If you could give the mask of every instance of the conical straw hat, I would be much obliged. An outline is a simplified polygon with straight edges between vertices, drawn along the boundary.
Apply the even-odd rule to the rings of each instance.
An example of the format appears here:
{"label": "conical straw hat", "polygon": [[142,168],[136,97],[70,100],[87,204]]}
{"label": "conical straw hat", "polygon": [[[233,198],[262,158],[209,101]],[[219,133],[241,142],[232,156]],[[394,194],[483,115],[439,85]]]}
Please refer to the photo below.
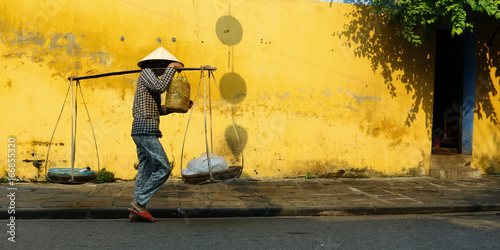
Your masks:
{"label": "conical straw hat", "polygon": [[142,68],[142,64],[147,61],[154,61],[158,60],[173,61],[181,63],[182,62],[164,48],[162,47],[160,47],[148,55],[140,61],[139,61],[137,65]]}

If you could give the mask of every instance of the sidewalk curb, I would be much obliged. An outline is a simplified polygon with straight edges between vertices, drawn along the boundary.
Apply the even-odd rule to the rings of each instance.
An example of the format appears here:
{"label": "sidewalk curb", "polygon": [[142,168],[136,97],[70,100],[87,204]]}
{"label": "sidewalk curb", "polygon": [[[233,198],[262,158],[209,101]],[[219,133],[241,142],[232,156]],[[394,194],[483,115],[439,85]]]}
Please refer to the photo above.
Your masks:
{"label": "sidewalk curb", "polygon": [[[303,216],[342,216],[377,215],[414,214],[452,213],[500,211],[500,204],[493,204],[491,205],[455,206],[433,206],[411,207],[310,207],[283,208],[275,207],[249,208],[203,208],[199,209],[191,208],[184,209],[180,208],[176,209],[150,209],[151,213],[158,218],[199,218],[222,217],[257,217],[276,216],[280,217]],[[93,208],[79,209],[66,208],[68,209],[17,209],[15,215],[3,214],[0,219],[8,219],[13,216],[17,219],[124,219],[128,218],[129,212],[125,209]]]}

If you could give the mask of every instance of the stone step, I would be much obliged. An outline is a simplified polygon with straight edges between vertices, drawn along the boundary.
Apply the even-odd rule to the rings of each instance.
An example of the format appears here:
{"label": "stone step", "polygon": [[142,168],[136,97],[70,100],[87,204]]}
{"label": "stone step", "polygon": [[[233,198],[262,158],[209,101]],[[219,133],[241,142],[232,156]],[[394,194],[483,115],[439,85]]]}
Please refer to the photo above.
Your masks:
{"label": "stone step", "polygon": [[430,171],[429,175],[432,177],[440,179],[474,179],[481,178],[482,176],[482,171],[479,169],[475,169],[471,167],[460,167],[458,168],[431,168]]}
{"label": "stone step", "polygon": [[429,175],[432,177],[442,179],[462,179],[481,178],[482,174],[482,170],[473,168],[471,166],[472,157],[469,155],[439,155],[433,154],[431,157],[431,163]]}
{"label": "stone step", "polygon": [[451,155],[447,155],[433,154],[431,157],[431,168],[435,167],[436,168],[449,168],[466,167],[470,167],[472,159],[472,156],[468,155],[455,154]]}

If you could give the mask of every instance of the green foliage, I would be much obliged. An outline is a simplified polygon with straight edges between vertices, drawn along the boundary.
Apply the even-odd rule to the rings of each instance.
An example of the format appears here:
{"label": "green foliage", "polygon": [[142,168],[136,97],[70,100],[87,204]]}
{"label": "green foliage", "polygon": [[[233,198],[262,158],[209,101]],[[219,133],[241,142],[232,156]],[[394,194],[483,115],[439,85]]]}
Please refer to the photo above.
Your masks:
{"label": "green foliage", "polygon": [[105,167],[97,172],[97,179],[93,182],[97,183],[101,183],[110,182],[114,181],[114,173],[110,171],[107,171]]}
{"label": "green foliage", "polygon": [[311,179],[312,177],[312,176],[309,171],[305,176],[305,179]]}
{"label": "green foliage", "polygon": [[390,17],[390,20],[400,25],[398,33],[407,39],[408,41],[416,46],[422,43],[421,37],[416,33],[417,27],[421,27],[427,32],[434,30],[438,26],[442,24],[450,24],[452,36],[460,35],[467,31],[471,31],[474,27],[473,22],[467,19],[468,14],[475,12],[482,13],[494,18],[500,19],[500,0],[374,0],[374,10],[377,14]]}

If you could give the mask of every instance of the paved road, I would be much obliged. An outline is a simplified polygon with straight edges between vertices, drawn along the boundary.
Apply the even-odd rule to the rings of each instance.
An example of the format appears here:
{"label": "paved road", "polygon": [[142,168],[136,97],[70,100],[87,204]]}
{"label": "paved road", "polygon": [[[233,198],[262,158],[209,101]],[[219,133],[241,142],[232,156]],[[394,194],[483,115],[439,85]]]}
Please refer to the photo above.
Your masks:
{"label": "paved road", "polygon": [[124,219],[54,220],[18,220],[16,226],[16,243],[8,242],[6,234],[2,240],[2,249],[500,249],[500,212],[483,213],[424,215],[395,215],[304,217],[195,218],[185,219],[162,219],[156,223],[131,223]]}

